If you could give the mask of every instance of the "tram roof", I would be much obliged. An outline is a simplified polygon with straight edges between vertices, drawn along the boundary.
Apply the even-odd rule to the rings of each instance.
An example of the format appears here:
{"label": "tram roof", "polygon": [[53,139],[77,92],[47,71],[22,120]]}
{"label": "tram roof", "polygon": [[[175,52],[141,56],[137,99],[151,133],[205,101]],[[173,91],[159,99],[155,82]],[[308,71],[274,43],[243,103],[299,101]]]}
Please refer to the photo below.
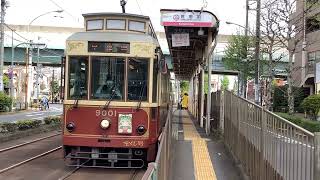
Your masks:
{"label": "tram roof", "polygon": [[132,42],[130,41],[137,42],[143,42],[154,43],[158,45],[160,45],[159,44],[156,39],[146,34],[142,33],[138,33],[118,32],[101,32],[93,31],[91,32],[79,32],[72,34],[69,38],[68,36],[67,40],[72,41],[100,41],[119,42]]}
{"label": "tram roof", "polygon": [[189,79],[196,70],[199,67],[197,66],[206,64],[207,58],[207,47],[211,45],[212,42],[208,42],[209,34],[212,36],[212,40],[214,40],[218,33],[219,25],[219,21],[217,17],[211,12],[202,10],[168,9],[161,9],[161,23],[164,27],[170,53],[172,57],[173,70],[176,75],[179,79]]}
{"label": "tram roof", "polygon": [[147,16],[140,15],[127,13],[121,13],[111,12],[113,13],[109,12],[103,12],[99,13],[92,13],[82,14],[82,16],[86,18],[89,17],[105,16],[121,16],[126,17],[141,18],[148,20],[149,20],[151,19]]}

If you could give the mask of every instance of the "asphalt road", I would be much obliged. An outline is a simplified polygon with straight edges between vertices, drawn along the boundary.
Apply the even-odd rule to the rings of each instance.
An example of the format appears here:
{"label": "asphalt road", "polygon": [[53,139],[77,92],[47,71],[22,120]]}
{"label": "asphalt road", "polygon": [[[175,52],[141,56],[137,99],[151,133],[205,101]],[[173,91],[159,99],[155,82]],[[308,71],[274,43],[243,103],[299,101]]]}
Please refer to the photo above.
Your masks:
{"label": "asphalt road", "polygon": [[45,117],[50,116],[58,115],[62,114],[62,104],[50,104],[50,108],[47,110],[42,111],[40,110],[34,110],[19,112],[12,114],[10,114],[0,115],[0,123],[3,122],[15,122],[21,120],[29,119],[34,120],[43,120]]}

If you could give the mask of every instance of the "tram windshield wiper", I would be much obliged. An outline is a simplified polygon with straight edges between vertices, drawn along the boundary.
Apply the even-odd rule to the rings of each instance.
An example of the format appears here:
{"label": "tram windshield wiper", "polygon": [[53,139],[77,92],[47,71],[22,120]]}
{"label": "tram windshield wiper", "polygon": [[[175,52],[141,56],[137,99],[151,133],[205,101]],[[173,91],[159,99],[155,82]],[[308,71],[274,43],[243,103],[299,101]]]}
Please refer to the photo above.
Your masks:
{"label": "tram windshield wiper", "polygon": [[141,89],[139,95],[140,93],[139,100],[136,110],[138,111],[139,110],[141,106],[142,100],[143,95],[146,84],[145,82]]}
{"label": "tram windshield wiper", "polygon": [[108,108],[116,93],[115,89],[116,87],[116,85],[115,85],[111,88],[111,92],[112,92],[110,97],[107,101],[105,105],[103,107],[104,110],[108,109]]}
{"label": "tram windshield wiper", "polygon": [[73,108],[77,108],[78,107],[78,103],[79,99],[77,98],[76,98],[73,105]]}

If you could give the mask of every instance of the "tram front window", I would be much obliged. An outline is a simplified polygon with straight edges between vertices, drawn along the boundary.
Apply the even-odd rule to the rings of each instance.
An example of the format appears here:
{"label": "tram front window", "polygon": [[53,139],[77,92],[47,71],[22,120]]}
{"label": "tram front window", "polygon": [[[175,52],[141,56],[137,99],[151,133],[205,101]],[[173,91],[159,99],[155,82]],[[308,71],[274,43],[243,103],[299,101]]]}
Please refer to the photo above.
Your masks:
{"label": "tram front window", "polygon": [[91,87],[92,91],[91,95],[91,99],[97,99],[106,100],[110,99],[117,100],[123,100],[124,72],[125,63],[125,59],[123,58],[111,57],[92,57],[92,80]]}
{"label": "tram front window", "polygon": [[146,101],[147,100],[148,82],[148,62],[146,59],[136,58],[129,58],[128,67],[128,100]]}
{"label": "tram front window", "polygon": [[72,99],[86,99],[87,97],[87,81],[88,57],[70,57],[69,60],[69,98]]}

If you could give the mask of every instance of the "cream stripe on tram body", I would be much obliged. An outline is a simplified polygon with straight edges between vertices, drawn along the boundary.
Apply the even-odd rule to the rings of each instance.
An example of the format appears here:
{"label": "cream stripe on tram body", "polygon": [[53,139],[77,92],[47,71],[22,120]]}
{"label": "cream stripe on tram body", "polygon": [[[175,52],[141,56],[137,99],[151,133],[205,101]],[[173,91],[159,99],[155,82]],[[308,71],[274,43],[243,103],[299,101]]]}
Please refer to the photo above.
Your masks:
{"label": "cream stripe on tram body", "polygon": [[169,74],[160,72],[164,68],[160,65],[163,60],[161,50],[149,17],[131,14],[119,13],[97,13],[95,14],[84,14],[85,24],[85,31],[76,33],[67,38],[66,47],[65,78],[64,123],[63,135],[64,156],[70,166],[79,166],[123,168],[127,167],[131,168],[144,166],[147,162],[155,159],[157,143],[168,109],[169,97]]}

